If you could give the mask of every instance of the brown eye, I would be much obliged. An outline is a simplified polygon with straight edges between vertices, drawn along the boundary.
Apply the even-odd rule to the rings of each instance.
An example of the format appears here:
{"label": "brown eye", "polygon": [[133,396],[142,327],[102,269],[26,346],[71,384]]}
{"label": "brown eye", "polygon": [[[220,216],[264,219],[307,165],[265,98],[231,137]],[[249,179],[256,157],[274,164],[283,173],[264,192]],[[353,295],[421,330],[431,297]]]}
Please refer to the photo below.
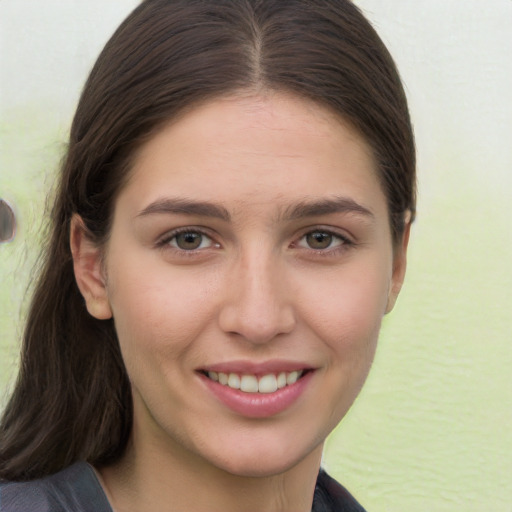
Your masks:
{"label": "brown eye", "polygon": [[210,247],[212,244],[210,239],[205,235],[201,233],[192,231],[185,232],[179,233],[173,236],[170,242],[170,245],[177,248],[182,250],[189,251]]}
{"label": "brown eye", "polygon": [[334,249],[343,246],[350,246],[351,244],[350,240],[341,235],[340,235],[327,231],[319,230],[311,231],[302,236],[297,245],[299,247],[318,251]]}
{"label": "brown eye", "polygon": [[310,233],[306,235],[306,242],[308,246],[313,249],[325,249],[330,247],[333,241],[333,235],[326,232],[316,231]]}

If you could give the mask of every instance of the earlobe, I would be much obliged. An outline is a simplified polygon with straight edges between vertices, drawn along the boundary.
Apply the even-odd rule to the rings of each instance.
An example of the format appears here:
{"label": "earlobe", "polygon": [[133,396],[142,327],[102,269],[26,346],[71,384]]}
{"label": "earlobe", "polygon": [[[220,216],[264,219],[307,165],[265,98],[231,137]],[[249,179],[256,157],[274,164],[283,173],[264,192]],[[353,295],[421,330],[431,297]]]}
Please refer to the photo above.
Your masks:
{"label": "earlobe", "polygon": [[407,251],[410,234],[411,223],[410,218],[410,214],[407,214],[404,232],[400,244],[396,247],[393,259],[393,273],[385,313],[386,314],[392,311],[402,287],[405,276],[407,263]]}
{"label": "earlobe", "polygon": [[112,315],[107,292],[106,282],[102,266],[102,253],[100,248],[94,243],[89,235],[87,229],[79,215],[74,214],[71,220],[70,227],[70,244],[76,281],[81,293],[85,300],[88,312],[94,317],[101,320],[110,319]]}

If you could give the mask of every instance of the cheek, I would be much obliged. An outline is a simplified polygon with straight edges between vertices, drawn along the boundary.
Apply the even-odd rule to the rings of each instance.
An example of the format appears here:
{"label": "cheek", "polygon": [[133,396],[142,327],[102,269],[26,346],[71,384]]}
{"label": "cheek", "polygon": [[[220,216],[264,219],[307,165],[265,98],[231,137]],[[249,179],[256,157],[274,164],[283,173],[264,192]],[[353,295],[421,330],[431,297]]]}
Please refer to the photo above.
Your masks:
{"label": "cheek", "polygon": [[322,404],[316,406],[326,419],[324,432],[325,436],[332,431],[345,415],[358,395],[367,377],[373,361],[380,328],[386,304],[389,278],[380,266],[371,271],[371,266],[360,267],[355,265],[350,269],[338,269],[329,276],[322,278],[323,286],[310,286],[306,287],[309,291],[301,296],[302,310],[302,318],[307,321],[307,329],[316,341],[318,348],[325,356],[325,365],[322,370]]}
{"label": "cheek", "polygon": [[341,270],[333,273],[324,280],[325,287],[312,287],[310,292],[302,297],[302,303],[309,312],[305,314],[310,326],[331,350],[332,358],[340,364],[352,365],[355,369],[360,365],[370,366],[387,302],[389,286],[389,273],[384,271],[380,264],[349,272]]}
{"label": "cheek", "polygon": [[119,341],[128,367],[131,359],[138,364],[137,358],[143,357],[151,361],[155,365],[164,360],[175,359],[183,355],[193,340],[197,338],[213,314],[207,297],[214,295],[214,283],[193,275],[189,272],[172,272],[168,266],[151,266],[143,271],[126,266],[117,268],[111,277],[110,300]]}

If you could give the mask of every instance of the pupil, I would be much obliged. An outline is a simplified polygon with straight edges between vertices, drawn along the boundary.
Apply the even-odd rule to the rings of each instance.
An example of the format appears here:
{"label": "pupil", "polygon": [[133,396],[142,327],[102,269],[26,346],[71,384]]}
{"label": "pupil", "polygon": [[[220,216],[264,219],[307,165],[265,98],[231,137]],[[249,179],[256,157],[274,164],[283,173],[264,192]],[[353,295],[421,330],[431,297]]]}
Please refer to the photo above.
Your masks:
{"label": "pupil", "polygon": [[332,237],[329,233],[321,232],[315,232],[307,235],[307,242],[310,247],[316,249],[324,249],[330,246],[332,241]]}
{"label": "pupil", "polygon": [[191,232],[189,233],[182,233],[177,235],[176,242],[179,248],[187,250],[197,249],[201,245],[202,238],[200,234]]}

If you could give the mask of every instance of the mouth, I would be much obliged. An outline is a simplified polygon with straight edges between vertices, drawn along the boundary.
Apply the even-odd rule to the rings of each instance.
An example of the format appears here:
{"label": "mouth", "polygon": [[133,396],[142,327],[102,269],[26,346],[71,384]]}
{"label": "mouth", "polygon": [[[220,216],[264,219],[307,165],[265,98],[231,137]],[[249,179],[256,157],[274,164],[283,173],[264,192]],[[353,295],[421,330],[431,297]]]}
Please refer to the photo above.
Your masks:
{"label": "mouth", "polygon": [[291,371],[284,371],[260,375],[243,373],[210,371],[202,370],[201,373],[209,379],[223,386],[246,393],[270,394],[293,385],[311,371],[306,369],[299,369]]}
{"label": "mouth", "polygon": [[302,396],[307,395],[309,390],[313,385],[316,369],[303,363],[278,360],[255,363],[247,361],[232,361],[198,369],[197,373],[206,390],[225,406],[235,413],[248,418],[268,418],[283,413],[292,408],[295,403],[300,402]]}

